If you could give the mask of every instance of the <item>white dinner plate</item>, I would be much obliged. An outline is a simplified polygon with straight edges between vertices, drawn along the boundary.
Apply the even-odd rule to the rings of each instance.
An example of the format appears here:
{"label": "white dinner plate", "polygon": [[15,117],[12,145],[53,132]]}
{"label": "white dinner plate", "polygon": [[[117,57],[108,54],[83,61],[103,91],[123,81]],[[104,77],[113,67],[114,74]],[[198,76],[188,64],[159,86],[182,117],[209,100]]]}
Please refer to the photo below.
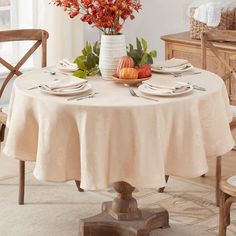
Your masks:
{"label": "white dinner plate", "polygon": [[172,69],[173,68],[163,69],[159,69],[152,67],[151,68],[152,72],[160,73],[165,74],[177,73],[181,73],[189,71],[193,69],[194,67],[193,65],[189,65],[189,67],[181,69],[177,68],[179,69],[174,68]]}
{"label": "white dinner plate", "polygon": [[76,64],[75,63],[75,67],[66,66],[62,65],[58,62],[56,65],[56,68],[61,71],[66,72],[74,72],[78,70],[78,68]]}
{"label": "white dinner plate", "polygon": [[41,92],[53,95],[62,96],[72,95],[76,95],[82,93],[83,93],[91,89],[92,87],[88,82],[82,89],[80,88],[71,88],[73,89],[67,88],[62,89],[59,91],[54,91],[49,89],[45,86],[40,86],[39,89]]}
{"label": "white dinner plate", "polygon": [[151,89],[149,85],[145,84],[143,84],[138,87],[139,91],[145,94],[150,95],[160,96],[169,97],[177,96],[181,95],[186,94],[192,91],[193,89],[192,85],[186,84],[188,83],[180,82],[175,82],[179,84],[188,86],[189,88],[183,91],[179,92],[175,91],[176,92],[169,92],[168,88],[166,91],[163,89],[157,90]]}

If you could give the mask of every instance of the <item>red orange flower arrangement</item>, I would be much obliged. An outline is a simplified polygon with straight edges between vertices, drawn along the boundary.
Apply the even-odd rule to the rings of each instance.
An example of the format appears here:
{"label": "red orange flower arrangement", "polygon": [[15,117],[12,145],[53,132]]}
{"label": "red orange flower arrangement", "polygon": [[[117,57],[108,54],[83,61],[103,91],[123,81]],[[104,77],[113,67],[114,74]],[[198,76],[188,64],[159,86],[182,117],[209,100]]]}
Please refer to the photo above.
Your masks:
{"label": "red orange flower arrangement", "polygon": [[79,14],[81,14],[81,20],[87,23],[100,29],[104,33],[108,35],[114,35],[119,34],[126,20],[129,19],[133,20],[135,18],[134,13],[139,11],[142,6],[139,0],[51,0],[51,2],[57,6],[63,7],[66,12],[68,12],[69,16],[73,18]]}

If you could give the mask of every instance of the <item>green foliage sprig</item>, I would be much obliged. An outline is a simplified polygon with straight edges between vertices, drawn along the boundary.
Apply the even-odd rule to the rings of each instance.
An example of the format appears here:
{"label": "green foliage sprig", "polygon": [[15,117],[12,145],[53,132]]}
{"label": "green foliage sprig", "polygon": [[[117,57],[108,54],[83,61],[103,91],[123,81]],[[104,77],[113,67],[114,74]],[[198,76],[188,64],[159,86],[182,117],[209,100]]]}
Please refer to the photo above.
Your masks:
{"label": "green foliage sprig", "polygon": [[73,73],[74,76],[81,78],[85,78],[90,75],[95,75],[99,73],[99,66],[98,68],[99,62],[100,46],[100,42],[98,41],[96,41],[93,46],[92,46],[90,42],[86,42],[86,46],[85,47],[82,51],[82,55],[77,57],[74,61],[78,66],[78,70]]}
{"label": "green foliage sprig", "polygon": [[[78,65],[78,70],[73,73],[74,76],[81,78],[85,78],[90,75],[95,75],[99,73],[99,62],[100,46],[100,42],[96,41],[93,46],[92,46],[90,42],[86,42],[86,46],[85,47],[82,51],[82,55],[77,57],[74,62]],[[134,62],[135,62],[135,66],[139,66],[145,64],[153,64],[153,58],[157,57],[157,53],[156,50],[149,52],[148,51],[147,41],[145,39],[141,38],[141,40],[137,38],[136,39],[136,49],[131,43],[127,49],[127,55],[133,58]]]}
{"label": "green foliage sprig", "polygon": [[145,64],[153,64],[153,58],[157,57],[157,53],[156,50],[154,50],[150,52],[146,51],[148,50],[147,42],[145,39],[141,38],[141,40],[137,38],[136,39],[136,48],[131,44],[129,44],[129,49],[127,52],[128,56],[132,57],[135,63],[135,66],[139,66]]}

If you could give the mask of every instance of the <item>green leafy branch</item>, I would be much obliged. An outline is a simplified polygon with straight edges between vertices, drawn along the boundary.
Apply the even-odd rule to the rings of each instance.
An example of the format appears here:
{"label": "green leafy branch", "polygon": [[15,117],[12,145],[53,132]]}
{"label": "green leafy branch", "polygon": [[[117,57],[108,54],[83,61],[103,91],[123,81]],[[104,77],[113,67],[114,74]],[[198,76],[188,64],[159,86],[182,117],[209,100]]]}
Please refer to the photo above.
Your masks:
{"label": "green leafy branch", "polygon": [[157,57],[157,53],[156,50],[151,50],[153,51],[149,52],[148,51],[147,41],[145,39],[141,38],[141,40],[137,38],[136,39],[136,48],[131,44],[129,44],[129,49],[127,52],[128,56],[132,57],[135,63],[135,66],[139,66],[145,64],[153,64],[153,58]]}
{"label": "green leafy branch", "polygon": [[74,61],[78,66],[78,70],[73,73],[74,76],[81,78],[85,78],[90,75],[95,75],[99,73],[99,66],[98,68],[99,62],[100,46],[100,42],[98,41],[95,42],[93,46],[87,40],[85,48],[82,51],[82,55],[77,57]]}

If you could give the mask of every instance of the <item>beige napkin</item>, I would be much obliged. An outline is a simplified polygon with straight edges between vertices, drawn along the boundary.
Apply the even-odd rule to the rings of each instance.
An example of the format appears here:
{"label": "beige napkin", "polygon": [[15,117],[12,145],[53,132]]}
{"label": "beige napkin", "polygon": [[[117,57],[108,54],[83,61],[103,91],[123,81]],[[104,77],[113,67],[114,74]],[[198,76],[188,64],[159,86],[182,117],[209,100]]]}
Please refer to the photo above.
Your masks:
{"label": "beige napkin", "polygon": [[174,90],[182,87],[184,86],[178,83],[173,79],[169,78],[159,78],[154,80],[150,79],[152,80],[143,81],[142,83],[143,83],[155,88],[171,89]]}
{"label": "beige napkin", "polygon": [[57,80],[47,82],[41,86],[46,86],[50,89],[52,90],[66,88],[77,88],[84,84],[88,82],[87,80],[78,78],[73,76],[69,77],[67,77]]}
{"label": "beige napkin", "polygon": [[151,66],[154,68],[160,68],[158,69],[166,68],[164,69],[169,68],[180,68],[180,69],[184,66],[185,66],[190,63],[187,60],[181,59],[172,58],[172,59],[164,61],[154,62],[155,63]]}

